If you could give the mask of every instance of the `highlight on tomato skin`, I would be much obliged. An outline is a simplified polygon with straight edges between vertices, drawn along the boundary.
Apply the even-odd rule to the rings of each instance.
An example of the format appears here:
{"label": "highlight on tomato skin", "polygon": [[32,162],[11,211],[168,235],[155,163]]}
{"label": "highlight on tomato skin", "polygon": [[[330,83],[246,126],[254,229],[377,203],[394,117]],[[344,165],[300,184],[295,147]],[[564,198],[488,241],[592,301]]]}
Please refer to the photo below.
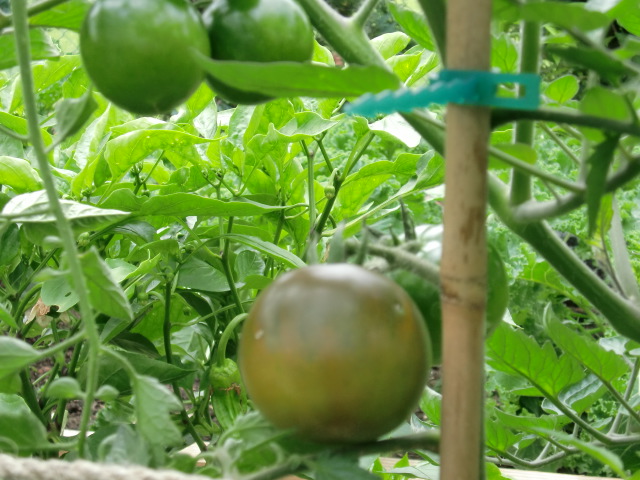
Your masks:
{"label": "highlight on tomato skin", "polygon": [[[310,22],[302,8],[294,0],[214,0],[202,15],[209,37],[212,58],[216,60],[250,62],[309,62],[313,56],[314,34]],[[259,93],[242,90],[223,82],[208,74],[205,80],[217,94],[229,102],[236,104],[255,104],[267,101],[272,98]]]}
{"label": "highlight on tomato skin", "polygon": [[203,81],[204,74],[195,57],[195,52],[208,56],[210,52],[207,34],[200,16],[193,6],[184,0],[97,0],[86,15],[80,34],[80,50],[84,68],[97,89],[109,100],[118,106],[133,113],[154,115],[167,113],[188,99]]}
{"label": "highlight on tomato skin", "polygon": [[244,384],[255,406],[277,427],[294,430],[300,438],[317,442],[346,443],[371,441],[392,430],[408,418],[417,404],[427,381],[431,353],[429,337],[419,311],[405,291],[387,278],[358,266],[346,264],[325,264],[306,267],[283,274],[259,295],[246,320],[240,340],[238,360]]}

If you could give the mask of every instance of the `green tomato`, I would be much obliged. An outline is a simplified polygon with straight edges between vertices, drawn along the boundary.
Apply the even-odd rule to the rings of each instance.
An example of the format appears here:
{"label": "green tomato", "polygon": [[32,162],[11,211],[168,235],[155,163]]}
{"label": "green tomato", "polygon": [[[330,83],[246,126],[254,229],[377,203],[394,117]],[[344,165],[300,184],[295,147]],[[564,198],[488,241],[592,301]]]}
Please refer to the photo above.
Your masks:
{"label": "green tomato", "polygon": [[[311,60],[314,47],[314,34],[309,21],[301,7],[292,0],[214,0],[210,7],[204,12],[203,19],[208,32],[211,49],[211,56],[214,60],[252,62],[306,62]],[[229,102],[237,104],[253,104],[267,101],[271,98],[258,93],[241,90],[218,80],[211,75],[207,75],[206,80],[213,90]]]}
{"label": "green tomato", "polygon": [[159,114],[168,112],[187,100],[204,79],[204,73],[197,62],[195,52],[208,56],[210,52],[207,34],[198,12],[184,0],[98,0],[90,9],[84,21],[80,36],[80,50],[85,69],[98,90],[109,100],[120,107],[137,114]]}
{"label": "green tomato", "polygon": [[[388,275],[409,294],[418,307],[426,323],[432,342],[433,363],[438,366],[442,361],[442,318],[440,294],[439,287],[412,272],[404,270],[394,270]],[[500,323],[507,309],[509,297],[508,277],[502,260],[496,249],[489,244],[487,271],[488,275],[486,317],[486,331],[487,337],[493,333]]]}
{"label": "green tomato", "polygon": [[213,365],[210,372],[210,381],[211,385],[214,390],[227,390],[235,385],[240,385],[241,381],[240,372],[236,362],[229,358],[225,358],[222,365]]}
{"label": "green tomato", "polygon": [[299,437],[310,441],[336,443],[371,441],[392,430],[409,417],[423,392],[429,369],[430,345],[428,335],[419,311],[406,293],[386,277],[351,264],[320,264],[297,269],[280,276],[258,296],[244,324],[239,346],[238,363],[247,392],[258,409],[277,427],[294,430]]}

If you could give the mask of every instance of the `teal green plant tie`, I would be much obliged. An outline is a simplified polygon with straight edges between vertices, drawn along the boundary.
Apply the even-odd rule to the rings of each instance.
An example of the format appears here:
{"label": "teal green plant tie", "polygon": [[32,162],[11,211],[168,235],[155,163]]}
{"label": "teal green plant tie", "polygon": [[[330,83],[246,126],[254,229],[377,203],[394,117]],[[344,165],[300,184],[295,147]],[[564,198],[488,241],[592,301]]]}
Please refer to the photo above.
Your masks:
{"label": "teal green plant tie", "polygon": [[[377,94],[365,94],[353,102],[345,106],[345,112],[365,116],[374,116],[378,114],[387,114],[395,112],[409,112],[417,108],[426,107],[432,104],[444,104],[451,103],[458,104],[528,110],[535,110],[539,107],[540,87],[540,77],[536,74],[503,74],[484,71],[464,70],[442,70],[427,87],[416,89],[403,88],[395,91],[388,90]],[[518,84],[522,87],[523,95],[519,97],[500,96],[501,87],[512,84]]]}

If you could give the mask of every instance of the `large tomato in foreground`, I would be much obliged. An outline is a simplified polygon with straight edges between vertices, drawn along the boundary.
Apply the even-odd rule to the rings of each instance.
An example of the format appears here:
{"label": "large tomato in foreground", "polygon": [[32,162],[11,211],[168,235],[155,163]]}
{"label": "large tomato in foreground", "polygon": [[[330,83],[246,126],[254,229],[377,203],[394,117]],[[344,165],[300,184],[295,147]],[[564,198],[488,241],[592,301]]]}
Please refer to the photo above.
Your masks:
{"label": "large tomato in foreground", "polygon": [[80,49],[84,66],[90,78],[101,93],[115,104],[131,112],[141,114],[158,114],[168,112],[186,100],[202,82],[204,75],[195,58],[195,52],[209,56],[209,44],[205,28],[197,11],[184,0],[98,0],[89,11],[84,21],[80,36]]}
{"label": "large tomato in foreground", "polygon": [[419,312],[407,294],[387,278],[354,265],[342,264],[324,264],[294,270],[279,277],[258,297],[245,322],[239,347],[239,366],[248,394],[258,409],[276,426],[293,430],[302,438],[313,441],[341,443],[373,440],[395,428],[409,416],[418,401],[427,379],[430,350],[428,335]]}
{"label": "large tomato in foreground", "polygon": [[[215,60],[254,62],[305,62],[311,60],[314,47],[314,34],[309,21],[301,7],[292,0],[214,0],[210,7],[204,12],[203,17],[209,36],[211,49],[211,57]],[[237,104],[252,104],[267,101],[269,97],[256,93],[241,90],[218,80],[210,75],[205,78],[215,92],[227,100]]]}

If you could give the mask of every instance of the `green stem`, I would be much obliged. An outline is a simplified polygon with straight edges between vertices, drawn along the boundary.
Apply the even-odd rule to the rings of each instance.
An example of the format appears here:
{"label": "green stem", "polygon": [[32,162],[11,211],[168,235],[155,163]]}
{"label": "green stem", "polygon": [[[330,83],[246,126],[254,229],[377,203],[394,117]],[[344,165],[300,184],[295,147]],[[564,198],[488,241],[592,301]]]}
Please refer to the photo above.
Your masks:
{"label": "green stem", "polygon": [[628,403],[626,396],[621,395],[619,391],[608,381],[601,379],[605,386],[622,407],[626,409],[630,417],[640,424],[640,413],[636,412],[633,406]]}
{"label": "green stem", "polygon": [[607,118],[570,111],[561,111],[557,109],[540,108],[535,110],[519,110],[497,109],[492,109],[492,127],[515,121],[530,120],[559,123],[565,123],[576,126],[591,127],[603,131],[614,133],[626,134],[640,138],[640,124],[628,122],[619,121]]}
{"label": "green stem", "polygon": [[337,198],[337,196],[342,185],[342,178],[337,174],[334,179],[333,185],[335,189],[335,195],[331,198],[328,199],[322,212],[313,230],[313,234],[318,236],[322,235],[325,226]]}
{"label": "green stem", "polygon": [[[500,150],[494,147],[490,147],[488,152],[493,156],[514,168],[514,181],[516,177],[522,179],[512,183],[511,190],[513,203],[516,189],[521,188],[530,192],[530,179],[532,175],[544,181],[561,187],[571,192],[584,194],[586,188],[573,182],[551,174]],[[529,179],[523,183],[523,179]]]}
{"label": "green stem", "polygon": [[[616,330],[630,338],[640,339],[640,309],[615,293],[596,275],[565,245],[556,236],[541,220],[550,215],[558,215],[578,207],[585,202],[585,194],[569,194],[560,202],[551,202],[532,205],[528,202],[514,209],[509,208],[504,184],[490,174],[489,185],[489,199],[491,206],[505,225],[528,242],[562,275],[573,285],[609,320]],[[439,153],[443,153],[443,146],[435,130],[434,121],[424,116],[415,113],[404,116],[409,122]],[[623,185],[640,172],[640,157],[622,167],[608,179],[605,188],[608,193]]]}
{"label": "green stem", "polygon": [[[489,150],[490,155],[506,163],[523,174],[532,175],[542,180],[556,185],[572,192],[583,193],[584,187],[573,182],[556,176],[546,172],[536,167],[494,147],[490,147]],[[446,128],[444,122],[421,115],[416,119],[412,119],[415,128],[434,148],[437,152],[442,153],[444,149],[442,142],[442,135]],[[411,116],[417,115],[412,113]]]}
{"label": "green stem", "polygon": [[[4,134],[10,137],[20,141],[22,142],[26,142],[29,140],[28,136],[24,135],[22,135],[2,125],[0,125],[0,133]],[[1,17],[0,20],[1,22]]]}
{"label": "green stem", "polygon": [[22,395],[29,408],[46,428],[48,425],[48,421],[44,416],[39,403],[35,389],[29,376],[28,370],[22,370],[19,375],[22,387]]}
{"label": "green stem", "polygon": [[52,173],[45,151],[44,141],[41,135],[34,91],[34,83],[31,68],[30,40],[27,9],[25,0],[11,0],[13,20],[23,95],[23,100],[29,132],[29,136],[48,198],[51,210],[56,220],[57,227],[67,258],[69,269],[79,300],[80,309],[89,346],[87,365],[87,379],[86,394],[81,421],[78,447],[80,458],[85,456],[86,435],[88,430],[92,404],[97,386],[98,375],[98,358],[100,346],[100,338],[92,310],[87,287],[70,223],[65,216],[59,200]]}
{"label": "green stem", "polygon": [[332,172],[334,171],[334,168],[328,155],[323,143],[323,137],[318,139],[317,138],[317,143],[322,154],[324,160],[327,166],[329,171]]}
{"label": "green stem", "polygon": [[368,19],[379,2],[379,0],[364,0],[358,9],[351,18],[351,20],[353,23],[363,29]]}
{"label": "green stem", "polygon": [[308,186],[309,218],[309,222],[312,228],[316,224],[315,189],[314,190],[315,183],[315,179],[314,164],[313,159],[304,140],[300,142],[303,151],[307,159],[307,170],[308,176],[307,180]]}
{"label": "green stem", "polygon": [[558,146],[576,165],[580,164],[580,160],[570,148],[566,144],[550,127],[543,123],[540,124],[541,128]]}
{"label": "green stem", "polygon": [[[567,213],[580,207],[586,203],[587,195],[586,191],[575,192],[562,196],[555,200],[540,202],[531,200],[513,208],[511,215],[513,219],[523,224],[537,222],[555,217]],[[636,157],[631,161],[621,167],[607,179],[603,190],[607,193],[613,192],[632,180],[640,174],[640,157]]]}
{"label": "green stem", "polygon": [[163,324],[163,339],[165,351],[166,362],[173,365],[173,358],[171,342],[171,329],[172,325],[171,320],[171,300],[173,292],[172,283],[171,281],[167,281],[165,285],[165,303],[164,308],[165,308]]}
{"label": "green stem", "polygon": [[601,279],[563,242],[554,233],[545,223],[540,222],[523,224],[519,222],[508,205],[504,184],[492,175],[489,176],[489,198],[491,206],[503,223],[515,233],[525,240],[600,311],[618,332],[636,341],[640,341],[640,308],[617,294]]}
{"label": "green stem", "polygon": [[[306,12],[312,23],[325,39],[342,57],[348,64],[375,65],[388,69],[382,57],[371,45],[363,29],[355,22],[342,16],[332,9],[326,2],[317,0],[296,0]],[[399,78],[398,86],[402,85]]]}
{"label": "green stem", "polygon": [[60,352],[66,351],[66,350],[74,346],[85,339],[86,334],[84,331],[78,333],[67,339],[55,345],[44,350],[40,351],[36,361],[39,361],[53,356]]}
{"label": "green stem", "polygon": [[[224,248],[222,256],[222,263],[226,278],[230,288],[234,302],[240,313],[244,313],[244,308],[236,286],[232,270],[229,261],[230,247],[231,241],[225,238]],[[227,230],[227,234],[231,234],[232,232],[234,217],[229,217]]]}
{"label": "green stem", "polygon": [[346,164],[343,172],[341,176],[343,179],[347,179],[348,176],[354,167],[360,159],[372,141],[375,137],[374,133],[369,131],[367,134],[358,140]]}
{"label": "green stem", "polygon": [[42,285],[36,285],[25,295],[24,295],[15,309],[12,313],[14,319],[17,325],[22,327],[20,331],[20,336],[24,338],[27,332],[27,325],[24,324],[23,320],[25,311],[28,305],[33,301],[33,297],[42,289]]}
{"label": "green stem", "polygon": [[226,348],[229,340],[234,333],[235,329],[247,318],[247,313],[242,313],[233,318],[227,325],[224,330],[220,338],[214,359],[217,366],[223,366],[226,355]]}
{"label": "green stem", "polygon": [[636,75],[640,75],[640,67],[632,61],[628,61],[612,54],[611,50],[606,48],[602,45],[595,42],[587,35],[583,32],[576,28],[571,28],[567,30],[569,34],[587,46],[597,51],[601,54],[609,58],[609,60],[615,63],[622,63],[626,69],[630,71],[629,73],[633,72]]}
{"label": "green stem", "polygon": [[[69,364],[67,376],[71,378],[76,378],[76,369],[79,359],[83,344],[81,343],[76,345],[73,351],[71,359]],[[56,426],[60,427],[62,424],[66,407],[67,400],[61,399],[58,403],[56,409]]]}
{"label": "green stem", "polygon": [[[640,358],[637,358],[634,363],[630,378],[625,391],[624,398],[628,401],[632,396],[634,392],[635,386],[639,376],[640,372]],[[618,412],[615,418],[610,431],[611,432],[615,433],[619,424],[622,419],[622,408],[619,408]],[[631,426],[631,422],[627,422],[627,433],[629,433]]]}
{"label": "green stem", "polygon": [[[401,269],[410,271],[430,282],[435,285],[440,285],[440,271],[438,266],[411,253],[408,249],[414,245],[418,250],[420,246],[418,242],[412,242],[399,247],[388,247],[380,244],[372,243],[367,246],[367,253],[384,258],[389,262],[392,269]],[[345,242],[345,246],[352,252],[357,252],[361,250],[361,245],[359,241],[355,239],[350,239]]]}
{"label": "green stem", "polygon": [[[538,73],[540,52],[540,24],[537,22],[522,22],[521,27],[521,51],[520,72],[525,73]],[[514,170],[512,174],[511,184],[510,199],[512,204],[517,205],[523,203],[531,198],[531,189],[532,185],[530,175],[518,170]],[[534,142],[535,124],[532,120],[521,121],[516,123],[514,133],[514,138],[515,142],[531,146]],[[523,88],[520,84],[518,91],[519,95],[523,95]],[[539,0],[528,0],[532,3]]]}
{"label": "green stem", "polygon": [[513,464],[530,469],[539,468],[565,458],[571,454],[580,453],[579,449],[575,448],[562,451],[539,460],[529,461],[521,459],[518,457],[505,451],[493,450],[499,455],[510,460]]}

